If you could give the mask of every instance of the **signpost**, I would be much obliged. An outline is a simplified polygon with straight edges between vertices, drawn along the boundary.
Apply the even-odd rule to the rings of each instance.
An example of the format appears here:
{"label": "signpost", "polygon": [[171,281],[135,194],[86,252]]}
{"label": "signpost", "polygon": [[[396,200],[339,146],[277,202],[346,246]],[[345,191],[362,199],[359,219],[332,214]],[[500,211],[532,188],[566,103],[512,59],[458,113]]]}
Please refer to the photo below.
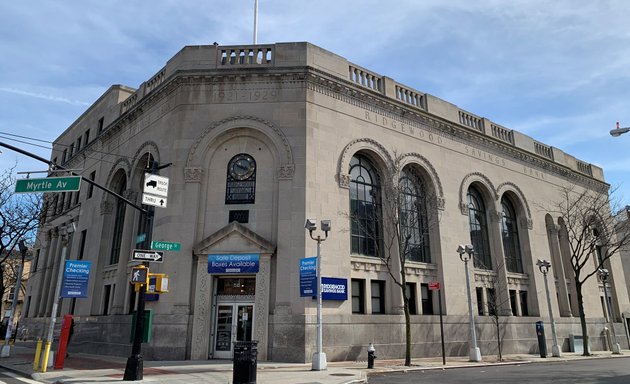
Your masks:
{"label": "signpost", "polygon": [[167,202],[169,182],[169,178],[150,173],[145,173],[145,178],[143,187],[142,202],[143,204],[166,208]]}
{"label": "signpost", "polygon": [[181,245],[180,243],[172,242],[156,241],[152,241],[151,244],[151,249],[154,250],[172,251],[179,252],[181,249]]}
{"label": "signpost", "polygon": [[142,250],[134,249],[132,255],[132,260],[141,261],[156,262],[163,263],[164,252],[162,251],[146,250]]}
{"label": "signpost", "polygon": [[33,179],[21,179],[16,181],[15,193],[30,193],[53,192],[59,192],[78,191],[80,188],[81,180],[81,176],[68,176],[66,177],[53,177]]}
{"label": "signpost", "polygon": [[437,290],[438,294],[439,313],[440,319],[441,342],[442,350],[442,355],[443,365],[446,365],[445,354],[444,332],[443,325],[443,318],[441,297],[440,282],[429,282],[428,286],[429,290]]}

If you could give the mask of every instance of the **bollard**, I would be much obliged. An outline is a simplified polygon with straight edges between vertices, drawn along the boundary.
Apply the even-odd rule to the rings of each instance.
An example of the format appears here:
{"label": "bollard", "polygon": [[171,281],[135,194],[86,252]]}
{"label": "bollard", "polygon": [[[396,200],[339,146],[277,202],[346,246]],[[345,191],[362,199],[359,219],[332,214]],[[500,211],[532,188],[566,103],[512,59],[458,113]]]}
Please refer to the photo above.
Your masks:
{"label": "bollard", "polygon": [[370,369],[374,368],[374,360],[376,359],[375,350],[373,343],[369,343],[367,351],[368,353],[368,367],[366,368]]}
{"label": "bollard", "polygon": [[41,365],[41,372],[46,374],[47,370],[48,361],[49,357],[51,348],[51,341],[46,341],[45,343],[43,355]]}
{"label": "bollard", "polygon": [[39,362],[42,346],[42,339],[40,338],[38,338],[35,355],[33,365],[33,369],[36,373],[38,370],[39,366]]}

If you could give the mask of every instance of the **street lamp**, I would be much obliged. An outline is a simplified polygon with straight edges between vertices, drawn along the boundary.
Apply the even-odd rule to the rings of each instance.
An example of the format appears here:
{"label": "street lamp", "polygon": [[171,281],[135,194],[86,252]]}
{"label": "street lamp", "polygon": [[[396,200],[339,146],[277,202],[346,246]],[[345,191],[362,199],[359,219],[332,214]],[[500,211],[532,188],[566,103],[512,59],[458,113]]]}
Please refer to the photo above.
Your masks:
{"label": "street lamp", "polygon": [[472,300],[468,267],[468,262],[473,256],[474,250],[472,245],[458,245],[457,251],[461,260],[464,262],[465,266],[466,281],[469,316],[469,325],[471,344],[469,355],[470,361],[478,362],[481,361],[481,355],[480,350],[477,345],[476,334],[474,319]]}
{"label": "street lamp", "polygon": [[44,345],[44,349],[41,367],[42,374],[46,372],[48,364],[48,360],[51,347],[53,341],[53,337],[56,320],[57,310],[59,302],[61,290],[65,260],[69,241],[71,234],[75,232],[76,228],[76,224],[72,221],[70,224],[60,227],[59,231],[61,238],[62,248],[61,257],[59,262],[57,279],[53,299],[53,303],[51,311],[51,316],[46,341]]}
{"label": "street lamp", "polygon": [[16,309],[20,290],[25,258],[28,248],[25,244],[23,239],[18,242],[18,247],[21,254],[21,262],[18,269],[18,274],[16,278],[16,282],[8,325],[5,336],[5,345],[2,346],[0,354],[1,357],[10,357],[10,346],[9,342],[12,332],[14,324],[14,316]]}
{"label": "street lamp", "polygon": [[614,137],[617,137],[621,135],[630,131],[630,127],[626,127],[622,128],[619,127],[619,122],[617,122],[616,125],[616,129],[614,129],[610,131],[610,135]]}
{"label": "street lamp", "polygon": [[319,234],[314,238],[313,233],[317,228],[316,219],[307,219],[305,225],[305,229],[309,231],[310,238],[317,242],[316,265],[317,263],[316,276],[317,308],[317,349],[312,358],[312,370],[317,371],[326,370],[327,366],[326,355],[322,349],[322,306],[321,283],[321,243],[327,239],[328,233],[331,229],[331,220],[321,220],[321,230],[324,231],[324,235],[323,239]]}
{"label": "street lamp", "polygon": [[553,345],[552,348],[552,357],[561,357],[561,351],[558,345],[557,340],[557,336],[555,326],[555,320],[554,320],[551,302],[548,284],[547,275],[548,272],[551,267],[551,263],[545,260],[538,259],[536,264],[539,268],[539,270],[543,273],[547,300],[548,310],[550,318]]}
{"label": "street lamp", "polygon": [[620,344],[617,341],[616,333],[614,329],[614,326],[612,318],[612,310],[608,300],[607,285],[607,281],[610,274],[607,269],[600,268],[598,271],[598,275],[603,284],[604,294],[604,299],[608,314],[608,318],[609,326],[611,330],[613,336],[613,340],[612,349],[613,354],[621,354]]}

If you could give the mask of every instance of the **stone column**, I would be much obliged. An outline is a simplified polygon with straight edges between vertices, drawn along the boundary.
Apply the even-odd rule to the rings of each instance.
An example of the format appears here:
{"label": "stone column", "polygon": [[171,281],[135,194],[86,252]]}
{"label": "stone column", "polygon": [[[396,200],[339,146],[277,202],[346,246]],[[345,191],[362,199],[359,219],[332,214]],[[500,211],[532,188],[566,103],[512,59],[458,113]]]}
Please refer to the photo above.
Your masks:
{"label": "stone column", "polygon": [[53,244],[47,256],[46,275],[43,287],[45,292],[43,296],[44,300],[40,304],[40,309],[42,316],[46,317],[49,314],[52,307],[52,297],[54,293],[53,277],[55,273],[54,268],[56,259],[59,257],[62,245],[59,236],[59,227],[54,228],[52,233],[53,239]]}
{"label": "stone column", "polygon": [[[117,266],[116,276],[115,291],[112,300],[111,314],[125,314],[125,296],[129,280],[127,272],[128,270],[128,265],[131,255],[132,246],[135,242],[136,227],[134,225],[135,222],[134,217],[138,211],[131,206],[127,205],[125,213],[119,258]],[[127,199],[136,203],[138,193],[131,190],[125,190],[122,195]]]}
{"label": "stone column", "polygon": [[259,270],[256,276],[255,314],[255,325],[253,339],[258,341],[258,355],[260,360],[267,360],[268,342],[269,326],[268,328],[269,318],[269,303],[270,293],[271,271],[271,254],[260,254]]}
{"label": "stone column", "polygon": [[209,353],[209,349],[211,318],[212,313],[211,308],[212,290],[213,292],[212,281],[212,277],[207,271],[207,255],[195,255],[197,266],[196,280],[193,286],[195,290],[195,295],[192,321],[191,360],[204,360],[208,359]]}

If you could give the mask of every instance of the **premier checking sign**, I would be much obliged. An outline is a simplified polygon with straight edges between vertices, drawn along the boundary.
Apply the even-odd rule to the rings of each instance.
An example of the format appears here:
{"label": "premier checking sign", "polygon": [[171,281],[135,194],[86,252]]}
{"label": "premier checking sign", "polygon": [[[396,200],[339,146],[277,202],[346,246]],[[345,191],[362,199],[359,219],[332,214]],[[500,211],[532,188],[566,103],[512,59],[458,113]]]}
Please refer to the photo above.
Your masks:
{"label": "premier checking sign", "polygon": [[259,269],[259,254],[210,254],[208,257],[208,273],[213,274],[238,273],[257,273]]}

